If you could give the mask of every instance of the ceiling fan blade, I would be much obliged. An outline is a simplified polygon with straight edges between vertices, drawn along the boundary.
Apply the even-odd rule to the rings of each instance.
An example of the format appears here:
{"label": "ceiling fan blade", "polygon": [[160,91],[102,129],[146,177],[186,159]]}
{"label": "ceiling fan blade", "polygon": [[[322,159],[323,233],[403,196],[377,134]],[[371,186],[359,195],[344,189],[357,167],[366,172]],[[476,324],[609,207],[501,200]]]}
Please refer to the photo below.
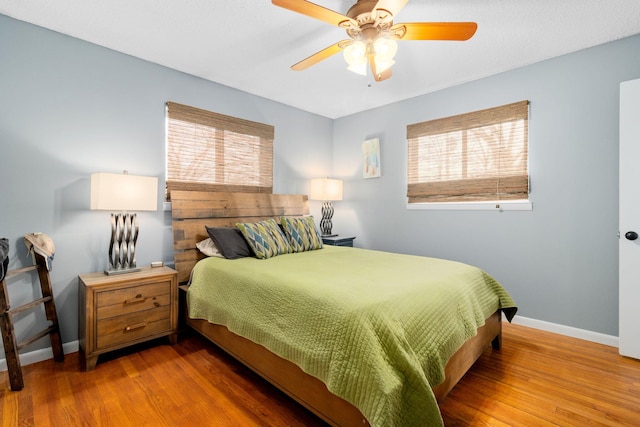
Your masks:
{"label": "ceiling fan blade", "polygon": [[392,74],[391,67],[388,68],[380,72],[377,71],[374,59],[374,55],[369,53],[368,57],[369,65],[372,72],[372,74],[376,82],[380,82],[387,79],[391,77]]}
{"label": "ceiling fan blade", "polygon": [[394,16],[405,6],[408,0],[379,0],[374,9],[381,9],[385,10],[389,12]]}
{"label": "ceiling fan blade", "polygon": [[402,23],[394,25],[390,30],[391,32],[402,33],[404,28],[404,35],[398,35],[399,39],[404,40],[447,40],[462,41],[470,39],[475,33],[478,25],[474,22],[423,22],[421,23]]}
{"label": "ceiling fan blade", "polygon": [[342,14],[318,5],[305,0],[272,0],[272,4],[328,23],[337,26],[341,26],[341,23],[345,23],[345,21],[353,25],[357,26],[357,22],[354,20]]}
{"label": "ceiling fan blade", "polygon": [[391,77],[392,75],[392,70],[391,68],[387,68],[387,69],[380,73],[374,74],[374,78],[376,82],[380,82],[385,80]]}
{"label": "ceiling fan blade", "polygon": [[352,40],[342,40],[318,52],[291,66],[291,69],[297,71],[301,71],[323,60],[328,58],[333,55],[343,50],[345,46],[346,46],[352,42]]}

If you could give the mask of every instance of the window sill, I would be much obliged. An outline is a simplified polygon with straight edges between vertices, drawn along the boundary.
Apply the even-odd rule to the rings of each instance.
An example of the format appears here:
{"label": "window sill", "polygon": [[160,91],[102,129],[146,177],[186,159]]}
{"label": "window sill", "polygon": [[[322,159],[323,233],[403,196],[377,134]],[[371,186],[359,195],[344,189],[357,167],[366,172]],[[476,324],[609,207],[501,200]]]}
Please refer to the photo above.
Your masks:
{"label": "window sill", "polygon": [[407,210],[473,210],[506,211],[532,211],[532,202],[527,200],[516,200],[518,201],[484,202],[454,202],[432,203],[417,203],[407,204]]}

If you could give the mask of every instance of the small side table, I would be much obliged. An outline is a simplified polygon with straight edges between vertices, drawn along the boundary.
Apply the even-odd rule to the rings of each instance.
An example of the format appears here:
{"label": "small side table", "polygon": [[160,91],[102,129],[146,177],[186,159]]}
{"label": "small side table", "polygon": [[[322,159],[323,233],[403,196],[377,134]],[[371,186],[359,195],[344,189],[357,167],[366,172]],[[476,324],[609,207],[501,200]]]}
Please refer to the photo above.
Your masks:
{"label": "small side table", "polygon": [[145,267],[138,272],[115,275],[106,275],[101,272],[79,275],[79,342],[82,368],[88,371],[94,369],[99,355],[104,353],[167,335],[171,344],[175,344],[177,340],[178,316],[178,299],[177,272],[169,267],[164,266],[155,268]]}
{"label": "small side table", "polygon": [[353,241],[357,238],[353,236],[343,237],[338,235],[336,236],[326,237],[322,237],[323,244],[335,246],[353,247]]}

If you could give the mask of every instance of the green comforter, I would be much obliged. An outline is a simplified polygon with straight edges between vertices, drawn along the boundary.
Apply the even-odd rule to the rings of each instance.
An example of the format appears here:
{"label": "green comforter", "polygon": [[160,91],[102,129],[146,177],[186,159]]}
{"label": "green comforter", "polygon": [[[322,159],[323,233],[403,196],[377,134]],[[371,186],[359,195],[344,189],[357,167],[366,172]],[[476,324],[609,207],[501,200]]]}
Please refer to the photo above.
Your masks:
{"label": "green comforter", "polygon": [[352,248],[326,246],[320,250],[283,255],[265,260],[250,258],[231,260],[212,257],[200,261],[194,268],[188,294],[189,316],[227,326],[230,331],[261,344],[324,382],[330,391],[355,405],[373,426],[442,426],[442,419],[431,387],[443,382],[445,361],[471,336],[490,314],[502,308],[510,321],[516,310],[513,300],[497,282],[480,269],[453,261]]}

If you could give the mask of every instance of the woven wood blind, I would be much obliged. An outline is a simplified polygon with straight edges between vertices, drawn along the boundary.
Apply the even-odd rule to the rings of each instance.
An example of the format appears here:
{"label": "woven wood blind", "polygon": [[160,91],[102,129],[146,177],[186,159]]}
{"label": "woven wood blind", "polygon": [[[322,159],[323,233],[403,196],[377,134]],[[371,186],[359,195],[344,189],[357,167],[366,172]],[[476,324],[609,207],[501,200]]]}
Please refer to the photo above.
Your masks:
{"label": "woven wood blind", "polygon": [[413,124],[407,126],[408,151],[408,186],[407,195],[409,203],[491,201],[527,199],[529,191],[528,162],[528,100],[516,103],[455,116]]}
{"label": "woven wood blind", "polygon": [[167,192],[170,199],[170,190],[237,191],[271,193],[273,186],[273,149],[274,127],[272,126],[220,114],[172,102],[167,102]]}

